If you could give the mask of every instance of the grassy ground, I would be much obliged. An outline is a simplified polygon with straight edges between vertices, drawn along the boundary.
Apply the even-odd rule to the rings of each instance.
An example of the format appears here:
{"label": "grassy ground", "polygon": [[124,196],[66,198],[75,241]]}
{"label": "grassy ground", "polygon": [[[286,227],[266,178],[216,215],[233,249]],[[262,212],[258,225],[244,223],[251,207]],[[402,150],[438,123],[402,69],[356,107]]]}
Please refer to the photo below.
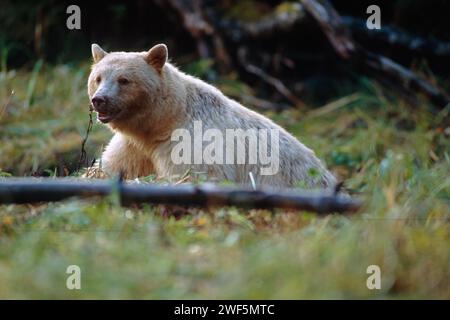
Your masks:
{"label": "grassy ground", "polygon": [[[177,218],[165,215],[165,208],[149,206],[138,210],[118,207],[114,198],[84,201],[76,200],[32,206],[0,205],[0,298],[350,298],[450,298],[450,151],[449,134],[439,124],[440,115],[432,116],[424,107],[415,109],[387,99],[376,85],[363,81],[356,101],[321,116],[294,111],[268,115],[292,132],[317,153],[337,175],[347,180],[347,186],[367,201],[361,213],[350,216],[318,216],[308,212],[243,211],[232,208],[204,210],[189,210],[189,214]],[[37,64],[32,72],[12,71],[0,73],[0,175],[63,174],[76,168],[81,142],[87,126],[88,102],[85,91],[88,67],[48,66]],[[88,143],[88,153],[98,155],[111,134],[99,124],[95,124]],[[82,290],[66,289],[66,267],[77,264],[82,270]],[[368,265],[378,265],[381,269],[381,290],[369,290],[366,285]],[[220,86],[227,92],[250,89],[225,81]]]}

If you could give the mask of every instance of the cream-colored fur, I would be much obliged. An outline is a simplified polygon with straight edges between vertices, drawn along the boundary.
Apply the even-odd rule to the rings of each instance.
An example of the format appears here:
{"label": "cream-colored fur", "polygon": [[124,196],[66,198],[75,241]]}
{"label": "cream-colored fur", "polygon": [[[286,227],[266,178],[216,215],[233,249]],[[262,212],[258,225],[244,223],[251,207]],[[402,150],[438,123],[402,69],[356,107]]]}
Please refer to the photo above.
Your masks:
{"label": "cream-colored fur", "polygon": [[[92,47],[94,62],[88,84],[88,90],[90,98],[99,96],[107,98],[107,103],[103,107],[102,112],[117,115],[106,124],[116,133],[106,148],[101,158],[102,168],[108,173],[114,175],[122,172],[128,179],[155,173],[160,177],[178,179],[188,171],[192,173],[203,172],[212,180],[227,180],[245,184],[250,183],[249,172],[253,174],[257,185],[269,185],[275,187],[290,187],[300,183],[307,187],[334,187],[335,178],[322,164],[312,151],[283,129],[267,118],[226,97],[217,89],[201,80],[183,73],[167,61],[167,48],[163,45],[158,45],[146,52],[117,52],[107,53],[94,43]],[[202,121],[203,131],[210,128],[217,129],[224,133],[226,129],[279,129],[279,172],[274,175],[259,175],[260,164],[189,164],[175,165],[171,158],[172,149],[178,142],[171,141],[171,135],[174,129],[184,128],[193,133],[193,122]],[[318,171],[318,175],[311,175],[311,169]],[[224,153],[230,152],[229,146],[225,146]]]}

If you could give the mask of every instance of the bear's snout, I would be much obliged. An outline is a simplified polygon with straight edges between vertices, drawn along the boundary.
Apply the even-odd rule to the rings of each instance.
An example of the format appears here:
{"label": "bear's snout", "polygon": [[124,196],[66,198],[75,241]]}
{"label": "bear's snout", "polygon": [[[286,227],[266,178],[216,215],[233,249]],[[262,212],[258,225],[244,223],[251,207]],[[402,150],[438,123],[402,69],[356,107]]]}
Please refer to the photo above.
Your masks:
{"label": "bear's snout", "polygon": [[106,96],[101,95],[95,95],[91,100],[92,106],[93,104],[94,109],[98,114],[98,118],[101,122],[106,123],[110,122],[116,118],[119,112],[119,111],[109,104],[108,99]]}
{"label": "bear's snout", "polygon": [[98,111],[102,111],[102,109],[104,109],[106,105],[107,99],[105,96],[94,96],[91,101],[94,108]]}

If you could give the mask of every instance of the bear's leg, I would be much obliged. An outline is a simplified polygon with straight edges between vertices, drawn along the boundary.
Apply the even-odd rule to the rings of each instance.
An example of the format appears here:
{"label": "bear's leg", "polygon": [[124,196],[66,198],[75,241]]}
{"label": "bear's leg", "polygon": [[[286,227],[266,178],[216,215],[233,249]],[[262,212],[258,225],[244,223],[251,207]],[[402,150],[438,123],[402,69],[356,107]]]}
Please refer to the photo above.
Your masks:
{"label": "bear's leg", "polygon": [[103,153],[102,156],[100,165],[102,170],[111,176],[115,176],[122,174],[125,179],[133,179],[139,177],[147,176],[155,172],[154,167],[150,158],[144,155],[142,151],[140,150],[123,136],[117,133],[113,137]]}

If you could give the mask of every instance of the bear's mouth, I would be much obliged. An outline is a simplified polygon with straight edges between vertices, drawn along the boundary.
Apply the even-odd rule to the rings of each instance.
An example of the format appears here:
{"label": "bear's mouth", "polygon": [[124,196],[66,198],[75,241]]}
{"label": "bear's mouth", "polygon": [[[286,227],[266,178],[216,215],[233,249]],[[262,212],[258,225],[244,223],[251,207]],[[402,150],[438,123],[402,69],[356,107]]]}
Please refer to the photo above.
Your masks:
{"label": "bear's mouth", "polygon": [[98,120],[102,122],[102,123],[106,123],[111,122],[115,118],[117,114],[108,113],[102,112],[97,111],[97,116]]}

